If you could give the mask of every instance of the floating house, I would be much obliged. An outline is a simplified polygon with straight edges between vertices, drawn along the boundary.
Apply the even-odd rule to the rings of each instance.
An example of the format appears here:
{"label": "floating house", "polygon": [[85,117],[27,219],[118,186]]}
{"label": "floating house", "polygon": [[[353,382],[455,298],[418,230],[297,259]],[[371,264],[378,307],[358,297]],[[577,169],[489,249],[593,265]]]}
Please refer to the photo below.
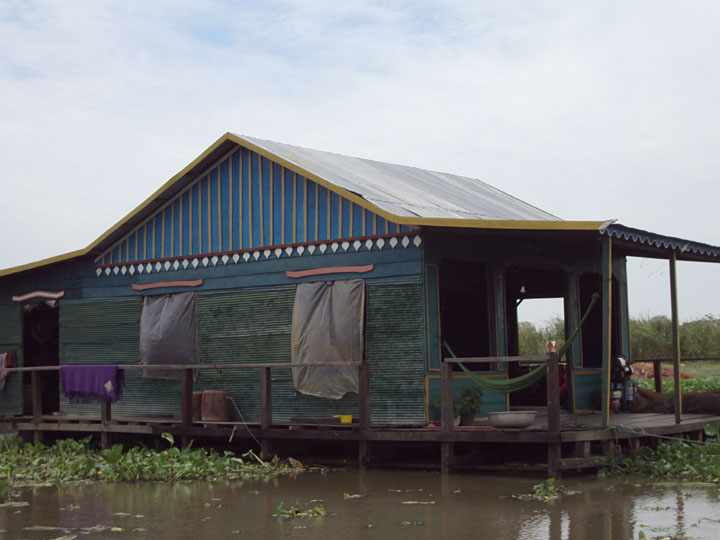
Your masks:
{"label": "floating house", "polygon": [[[475,179],[336,154],[227,133],[124,218],[85,249],[0,271],[0,351],[16,350],[19,367],[156,363],[187,365],[253,363],[363,362],[369,369],[370,414],[374,425],[421,426],[439,417],[440,373],[447,343],[459,358],[496,357],[496,362],[472,365],[478,375],[491,379],[515,378],[528,368],[501,359],[519,355],[517,304],[529,298],[562,298],[567,336],[571,334],[587,311],[587,319],[565,356],[566,395],[563,404],[569,413],[607,409],[610,358],[629,353],[626,257],[667,258],[673,271],[676,260],[720,262],[720,248],[625,227],[611,221],[565,221]],[[272,422],[285,423],[298,418],[321,418],[356,414],[358,403],[356,371],[329,366],[272,372]],[[115,416],[177,418],[181,413],[181,381],[156,369],[126,371],[122,398],[112,405]],[[259,422],[261,381],[257,370],[218,368],[195,371],[194,390],[225,390],[232,399],[231,421]],[[97,405],[70,400],[59,389],[58,370],[37,371],[42,390],[34,397],[44,416],[96,414]],[[32,414],[31,372],[11,373],[0,395],[0,418]],[[486,391],[481,415],[514,407],[546,405],[546,395],[528,390],[509,394]],[[464,371],[453,371],[455,393],[471,382]],[[595,292],[602,298],[595,309],[587,309]]]}

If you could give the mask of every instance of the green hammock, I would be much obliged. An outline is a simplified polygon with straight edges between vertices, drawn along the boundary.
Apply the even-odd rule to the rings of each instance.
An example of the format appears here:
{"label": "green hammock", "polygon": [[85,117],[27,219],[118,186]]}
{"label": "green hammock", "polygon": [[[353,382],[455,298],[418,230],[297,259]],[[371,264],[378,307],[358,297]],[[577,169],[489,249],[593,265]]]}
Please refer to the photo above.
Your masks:
{"label": "green hammock", "polygon": [[[547,364],[543,364],[537,368],[523,375],[510,379],[493,379],[482,377],[467,369],[462,363],[458,363],[462,370],[480,387],[487,390],[500,393],[508,393],[517,391],[527,387],[542,379],[546,374],[547,368]],[[558,352],[558,359],[562,358],[577,335],[580,329],[583,325],[596,301],[599,299],[599,294],[594,293],[592,297],[589,305],[581,319],[579,324]],[[453,358],[457,358],[451,349],[448,343],[444,341],[444,346]]]}

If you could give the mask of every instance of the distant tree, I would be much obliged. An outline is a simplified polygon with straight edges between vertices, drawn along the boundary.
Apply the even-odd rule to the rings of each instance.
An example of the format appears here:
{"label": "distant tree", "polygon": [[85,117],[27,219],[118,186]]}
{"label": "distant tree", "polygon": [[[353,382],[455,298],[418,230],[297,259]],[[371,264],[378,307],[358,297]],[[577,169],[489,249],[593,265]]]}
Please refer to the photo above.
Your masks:
{"label": "distant tree", "polygon": [[672,357],[672,328],[671,321],[665,316],[644,317],[630,319],[630,330],[631,358],[634,360],[645,358],[668,358]]}
{"label": "distant tree", "polygon": [[538,329],[532,322],[521,322],[518,327],[519,341],[519,355],[523,356],[528,355],[543,355],[546,351],[546,345],[548,341],[556,341],[559,349],[564,342],[564,323],[562,319],[556,317]]}
{"label": "distant tree", "polygon": [[[630,318],[631,358],[636,361],[644,359],[661,358],[672,358],[672,324],[669,318],[662,315],[648,317]],[[708,315],[700,319],[691,320],[681,324],[679,328],[680,348],[682,356],[687,358],[698,357],[709,357],[720,358],[720,320]],[[558,349],[562,346],[565,340],[563,320],[556,317],[539,328],[529,322],[520,322],[519,327],[519,355],[544,355],[547,341],[554,340],[558,342]]]}
{"label": "distant tree", "polygon": [[720,320],[708,315],[703,318],[682,323],[680,329],[680,349],[682,357],[720,357]]}
{"label": "distant tree", "polygon": [[[641,360],[645,358],[672,358],[672,322],[667,316],[654,316],[650,317],[631,318],[630,323],[631,355],[633,360]],[[683,357],[720,357],[720,320],[708,315],[703,318],[684,322],[679,325],[680,350]]]}

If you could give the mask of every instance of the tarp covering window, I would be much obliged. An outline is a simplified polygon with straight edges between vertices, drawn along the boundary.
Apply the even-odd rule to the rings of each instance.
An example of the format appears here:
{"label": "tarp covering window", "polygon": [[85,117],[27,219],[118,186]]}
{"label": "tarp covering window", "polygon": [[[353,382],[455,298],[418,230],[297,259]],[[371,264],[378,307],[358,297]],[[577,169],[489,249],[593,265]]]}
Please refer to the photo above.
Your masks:
{"label": "tarp covering window", "polygon": [[[340,281],[304,283],[297,285],[293,311],[291,346],[292,350],[292,362],[310,365],[317,362],[360,362],[363,358],[364,311],[365,285],[364,279]],[[358,392],[358,382],[357,367],[347,366],[332,367],[293,367],[293,377],[295,389],[304,394],[325,398],[340,399],[348,392]]]}
{"label": "tarp covering window", "polygon": [[[145,365],[198,364],[198,342],[196,322],[196,293],[191,292],[166,295],[150,296],[144,298],[140,322],[140,363]],[[181,379],[182,370],[165,370],[153,368],[144,370],[144,377],[171,379]]]}

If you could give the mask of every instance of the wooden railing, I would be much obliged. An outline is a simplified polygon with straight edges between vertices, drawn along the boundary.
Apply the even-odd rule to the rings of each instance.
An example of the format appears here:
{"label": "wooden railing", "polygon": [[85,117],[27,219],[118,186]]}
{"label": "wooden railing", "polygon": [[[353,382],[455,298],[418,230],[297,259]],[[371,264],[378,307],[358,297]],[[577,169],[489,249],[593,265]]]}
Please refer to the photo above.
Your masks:
{"label": "wooden railing", "polygon": [[[164,370],[182,370],[181,389],[181,416],[180,423],[183,428],[190,428],[193,424],[192,396],[193,390],[193,372],[199,370],[260,369],[260,425],[261,433],[272,426],[272,369],[336,367],[358,367],[358,429],[363,432],[370,429],[370,401],[369,368],[367,362],[320,362],[312,364],[289,363],[279,362],[277,363],[242,363],[179,365],[149,365],[127,364],[117,365],[118,370],[131,370],[160,368]],[[59,371],[61,366],[38,366],[34,367],[22,367],[5,369],[10,373],[31,372],[32,415],[34,423],[40,423],[42,419],[42,400],[40,378],[40,372]],[[105,423],[111,421],[112,415],[110,403],[101,400],[101,420]]]}
{"label": "wooden railing", "polygon": [[[548,454],[548,473],[553,476],[557,471],[557,466],[561,456],[560,431],[560,405],[558,388],[559,384],[559,365],[557,352],[552,352],[545,356],[478,357],[464,358],[445,358],[441,365],[441,428],[446,434],[453,430],[454,411],[453,402],[453,365],[457,363],[470,364],[484,364],[508,362],[547,363],[546,387],[547,397],[547,432]],[[441,466],[448,469],[451,465],[452,451],[451,443],[444,444],[441,450]]]}

